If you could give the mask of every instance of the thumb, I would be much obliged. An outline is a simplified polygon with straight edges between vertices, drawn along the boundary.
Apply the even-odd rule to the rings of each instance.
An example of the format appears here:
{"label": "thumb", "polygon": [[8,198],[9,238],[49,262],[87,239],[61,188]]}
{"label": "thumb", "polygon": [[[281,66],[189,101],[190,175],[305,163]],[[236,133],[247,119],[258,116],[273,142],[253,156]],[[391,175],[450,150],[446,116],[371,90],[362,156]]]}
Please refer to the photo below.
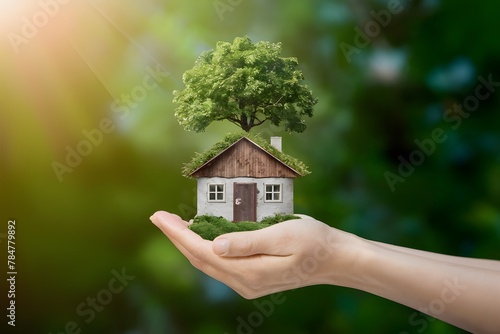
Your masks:
{"label": "thumb", "polygon": [[283,241],[280,242],[280,239],[284,240],[284,236],[277,232],[276,234],[272,226],[260,230],[240,232],[235,232],[222,235],[213,240],[212,249],[215,254],[226,257],[242,257],[263,254],[281,256],[291,255],[291,253],[286,251],[285,246]]}

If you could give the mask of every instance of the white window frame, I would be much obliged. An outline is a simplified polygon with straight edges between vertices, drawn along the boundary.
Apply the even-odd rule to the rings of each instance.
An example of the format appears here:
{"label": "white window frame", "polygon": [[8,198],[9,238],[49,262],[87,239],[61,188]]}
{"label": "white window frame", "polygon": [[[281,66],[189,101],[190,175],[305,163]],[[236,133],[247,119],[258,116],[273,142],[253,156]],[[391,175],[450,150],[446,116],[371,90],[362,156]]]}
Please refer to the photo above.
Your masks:
{"label": "white window frame", "polygon": [[[225,193],[226,187],[224,183],[210,183],[208,184],[207,195],[207,201],[210,202],[224,202],[226,201],[225,197],[226,199]],[[215,194],[215,199],[210,199],[210,196],[211,194]],[[217,190],[217,186],[222,186],[222,191]],[[218,195],[221,194],[222,194],[222,199],[218,199]],[[213,186],[216,188],[212,191],[211,192],[211,187]]]}
{"label": "white window frame", "polygon": [[[283,196],[282,191],[283,193],[283,188],[282,184],[278,183],[267,183],[269,184],[264,184],[264,202],[283,202]],[[270,194],[272,194],[273,199],[267,199],[267,195]],[[274,199],[274,195],[277,194],[279,195],[279,199]],[[268,191],[268,186],[272,186],[272,190],[270,191]],[[279,190],[277,191],[275,190],[274,186],[278,186],[279,188]]]}

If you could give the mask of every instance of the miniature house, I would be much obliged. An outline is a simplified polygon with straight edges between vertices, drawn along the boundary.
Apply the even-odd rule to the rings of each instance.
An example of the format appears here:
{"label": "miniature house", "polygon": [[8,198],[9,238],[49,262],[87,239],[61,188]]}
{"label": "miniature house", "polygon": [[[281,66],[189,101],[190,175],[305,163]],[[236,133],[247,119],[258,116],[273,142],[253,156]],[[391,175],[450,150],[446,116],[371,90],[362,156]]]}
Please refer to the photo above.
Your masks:
{"label": "miniature house", "polygon": [[[239,139],[189,174],[189,176],[197,178],[197,215],[204,215],[221,216],[231,221],[259,221],[266,217],[278,214],[293,214],[293,179],[298,176],[302,176],[299,172],[285,163],[267,150],[250,139],[244,136]],[[281,137],[271,137],[271,144],[281,153]]]}

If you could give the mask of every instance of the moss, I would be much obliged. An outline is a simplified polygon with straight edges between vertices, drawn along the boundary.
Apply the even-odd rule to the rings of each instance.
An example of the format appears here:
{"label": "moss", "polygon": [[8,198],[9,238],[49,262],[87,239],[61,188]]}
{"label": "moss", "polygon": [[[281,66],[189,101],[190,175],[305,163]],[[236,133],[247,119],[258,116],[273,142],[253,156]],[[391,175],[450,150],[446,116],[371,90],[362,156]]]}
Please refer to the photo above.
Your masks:
{"label": "moss", "polygon": [[278,150],[267,142],[264,138],[257,134],[251,134],[244,132],[240,132],[238,133],[228,133],[221,141],[217,142],[214,146],[202,153],[196,152],[192,160],[184,165],[182,171],[182,175],[186,177],[190,177],[190,174],[223,151],[233,144],[241,138],[246,137],[293,169],[297,171],[302,177],[310,173],[307,166],[299,160]]}
{"label": "moss", "polygon": [[287,220],[300,219],[300,217],[292,215],[283,215],[279,214],[274,216],[264,218],[261,222],[254,222],[246,221],[237,223],[229,221],[222,217],[218,217],[205,215],[195,217],[192,224],[188,228],[198,234],[203,238],[207,240],[213,240],[218,236],[226,233],[248,231],[256,230],[268,227]]}

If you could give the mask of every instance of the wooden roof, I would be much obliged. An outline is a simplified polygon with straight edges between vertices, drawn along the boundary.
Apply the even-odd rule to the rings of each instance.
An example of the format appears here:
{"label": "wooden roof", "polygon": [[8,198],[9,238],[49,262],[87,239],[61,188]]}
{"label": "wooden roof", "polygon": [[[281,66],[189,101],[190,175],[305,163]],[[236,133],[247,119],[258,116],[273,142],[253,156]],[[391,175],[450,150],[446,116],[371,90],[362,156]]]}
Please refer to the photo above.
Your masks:
{"label": "wooden roof", "polygon": [[251,140],[246,137],[242,137],[230,146],[208,161],[190,174],[193,177],[221,177],[225,178],[244,177],[274,177],[293,178],[302,175]]}

